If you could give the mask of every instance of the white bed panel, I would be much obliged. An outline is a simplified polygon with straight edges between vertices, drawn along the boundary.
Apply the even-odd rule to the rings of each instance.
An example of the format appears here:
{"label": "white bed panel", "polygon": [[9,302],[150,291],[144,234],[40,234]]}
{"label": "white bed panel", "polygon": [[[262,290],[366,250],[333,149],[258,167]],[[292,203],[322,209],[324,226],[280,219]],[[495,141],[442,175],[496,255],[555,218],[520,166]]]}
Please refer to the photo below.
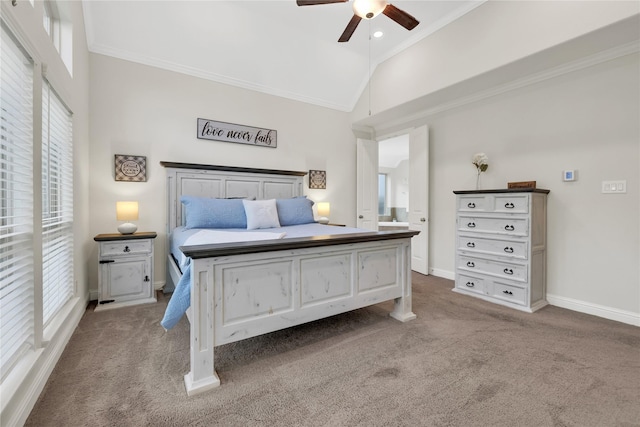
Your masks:
{"label": "white bed panel", "polygon": [[312,258],[301,259],[300,280],[302,287],[300,294],[300,307],[306,307],[315,305],[337,299],[351,296],[353,292],[351,285],[352,283],[353,257],[351,252],[341,254]]}
{"label": "white bed panel", "polygon": [[253,264],[249,266],[242,264],[232,264],[219,267],[221,283],[220,287],[222,292],[221,299],[223,303],[223,325],[226,326],[249,320],[258,320],[262,317],[277,315],[292,311],[294,309],[292,296],[294,283],[293,278],[292,261],[286,261]]}

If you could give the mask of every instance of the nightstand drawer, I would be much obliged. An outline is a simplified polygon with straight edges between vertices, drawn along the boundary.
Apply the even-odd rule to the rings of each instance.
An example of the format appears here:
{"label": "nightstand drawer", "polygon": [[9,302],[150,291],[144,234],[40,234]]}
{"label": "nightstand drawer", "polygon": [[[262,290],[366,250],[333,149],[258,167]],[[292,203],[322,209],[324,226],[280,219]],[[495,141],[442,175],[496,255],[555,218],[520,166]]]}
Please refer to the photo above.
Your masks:
{"label": "nightstand drawer", "polygon": [[126,255],[126,256],[134,254],[147,254],[151,252],[152,239],[142,239],[140,240],[132,240],[112,241],[100,242],[100,257]]}

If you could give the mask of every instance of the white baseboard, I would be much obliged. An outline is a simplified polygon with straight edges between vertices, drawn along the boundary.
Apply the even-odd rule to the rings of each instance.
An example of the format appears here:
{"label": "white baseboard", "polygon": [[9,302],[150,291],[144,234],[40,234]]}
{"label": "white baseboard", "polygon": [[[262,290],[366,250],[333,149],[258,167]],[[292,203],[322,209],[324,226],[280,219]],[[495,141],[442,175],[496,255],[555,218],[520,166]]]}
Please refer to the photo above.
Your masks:
{"label": "white baseboard", "polygon": [[443,278],[451,280],[455,280],[455,274],[454,272],[440,269],[429,268],[429,273],[434,276]]}
{"label": "white baseboard", "polygon": [[[638,313],[622,310],[574,299],[551,294],[547,294],[547,300],[549,304],[555,306],[586,314],[592,315],[615,321],[640,327],[640,313]],[[429,272],[434,276],[452,280],[455,280],[455,272],[440,269],[430,268]]]}
{"label": "white baseboard", "polygon": [[640,313],[636,313],[628,311],[616,309],[609,307],[569,298],[550,294],[547,294],[547,300],[551,305],[563,308],[612,320],[636,326],[640,326]]}

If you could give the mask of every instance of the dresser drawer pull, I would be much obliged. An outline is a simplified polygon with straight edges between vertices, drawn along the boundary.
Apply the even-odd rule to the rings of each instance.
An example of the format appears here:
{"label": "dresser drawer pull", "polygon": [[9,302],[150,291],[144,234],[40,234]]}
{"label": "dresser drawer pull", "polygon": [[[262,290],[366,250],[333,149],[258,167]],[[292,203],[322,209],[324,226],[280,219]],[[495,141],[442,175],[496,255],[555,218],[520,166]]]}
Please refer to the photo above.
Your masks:
{"label": "dresser drawer pull", "polygon": [[475,248],[475,243],[473,242],[467,242],[466,246],[470,248]]}
{"label": "dresser drawer pull", "polygon": [[514,251],[515,250],[511,247],[505,247],[504,250],[504,252],[509,253],[513,253]]}
{"label": "dresser drawer pull", "polygon": [[515,229],[516,228],[512,225],[507,225],[503,228],[507,231],[514,231]]}
{"label": "dresser drawer pull", "polygon": [[475,286],[474,282],[468,282],[465,284],[466,286],[471,288]]}
{"label": "dresser drawer pull", "polygon": [[513,209],[515,207],[513,203],[509,202],[505,203],[505,208],[509,209]]}
{"label": "dresser drawer pull", "polygon": [[475,203],[471,202],[469,203],[468,203],[467,207],[471,209],[475,208],[476,207]]}
{"label": "dresser drawer pull", "polygon": [[512,295],[514,294],[510,291],[506,290],[504,290],[503,293],[508,295]]}
{"label": "dresser drawer pull", "polygon": [[471,267],[471,268],[475,267],[475,263],[470,261],[468,261],[466,265],[468,266],[466,267]]}
{"label": "dresser drawer pull", "polygon": [[124,247],[123,252],[127,253],[131,251],[130,250],[129,246],[125,246],[125,249]]}
{"label": "dresser drawer pull", "polygon": [[467,225],[468,228],[475,228],[476,226],[477,225],[473,222],[469,222]]}
{"label": "dresser drawer pull", "polygon": [[114,263],[116,261],[114,260],[100,260],[99,263],[100,264]]}
{"label": "dresser drawer pull", "polygon": [[512,269],[505,268],[503,271],[505,274],[509,275],[513,275],[514,273]]}

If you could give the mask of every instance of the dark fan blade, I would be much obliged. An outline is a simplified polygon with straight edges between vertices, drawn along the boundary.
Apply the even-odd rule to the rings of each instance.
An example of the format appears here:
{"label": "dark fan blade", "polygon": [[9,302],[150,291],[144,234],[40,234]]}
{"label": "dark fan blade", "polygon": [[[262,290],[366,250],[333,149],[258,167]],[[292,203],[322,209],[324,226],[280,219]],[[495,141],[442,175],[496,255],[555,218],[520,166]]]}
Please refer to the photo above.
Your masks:
{"label": "dark fan blade", "polygon": [[316,5],[327,4],[338,3],[342,2],[346,2],[349,0],[297,0],[297,5],[300,6]]}
{"label": "dark fan blade", "polygon": [[339,42],[348,42],[358,25],[362,19],[362,18],[354,14],[354,15],[348,24],[343,33],[340,37],[338,41]]}
{"label": "dark fan blade", "polygon": [[407,29],[407,30],[411,30],[416,27],[419,23],[414,17],[407,13],[399,9],[391,4],[387,4],[387,5],[383,11],[383,14],[396,22]]}

